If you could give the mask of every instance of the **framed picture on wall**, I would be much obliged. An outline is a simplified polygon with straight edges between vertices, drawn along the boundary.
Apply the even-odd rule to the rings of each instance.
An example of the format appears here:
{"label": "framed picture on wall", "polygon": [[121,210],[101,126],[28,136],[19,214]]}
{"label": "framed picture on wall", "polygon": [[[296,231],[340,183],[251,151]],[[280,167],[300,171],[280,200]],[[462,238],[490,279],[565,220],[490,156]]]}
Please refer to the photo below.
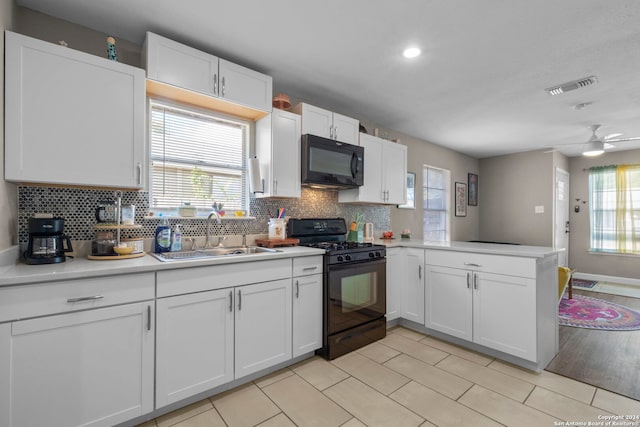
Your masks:
{"label": "framed picture on wall", "polygon": [[468,206],[478,206],[478,174],[468,173]]}
{"label": "framed picture on wall", "polygon": [[397,205],[398,208],[409,209],[415,209],[415,190],[416,174],[411,172],[407,173],[406,181],[407,189],[406,204]]}
{"label": "framed picture on wall", "polygon": [[467,184],[458,182],[455,182],[455,217],[467,217]]}

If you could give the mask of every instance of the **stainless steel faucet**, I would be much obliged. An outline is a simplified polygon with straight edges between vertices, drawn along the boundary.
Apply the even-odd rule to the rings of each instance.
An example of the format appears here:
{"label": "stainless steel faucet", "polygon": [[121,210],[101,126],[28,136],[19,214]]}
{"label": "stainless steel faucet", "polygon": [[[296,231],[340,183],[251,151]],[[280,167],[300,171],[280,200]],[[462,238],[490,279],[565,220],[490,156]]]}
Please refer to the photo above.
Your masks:
{"label": "stainless steel faucet", "polygon": [[210,233],[211,217],[215,216],[218,224],[221,224],[221,218],[220,214],[216,211],[212,211],[208,216],[206,222],[206,238],[204,248],[209,248],[213,247],[210,242],[211,238]]}

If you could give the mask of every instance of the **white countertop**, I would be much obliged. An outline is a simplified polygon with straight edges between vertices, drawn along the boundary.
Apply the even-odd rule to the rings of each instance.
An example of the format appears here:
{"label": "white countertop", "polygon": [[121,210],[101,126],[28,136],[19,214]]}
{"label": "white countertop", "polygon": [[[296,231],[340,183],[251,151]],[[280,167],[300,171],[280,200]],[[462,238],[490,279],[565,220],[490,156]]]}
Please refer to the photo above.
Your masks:
{"label": "white countertop", "polygon": [[204,258],[192,260],[163,262],[148,254],[143,257],[123,260],[89,260],[85,258],[72,258],[62,263],[39,265],[27,265],[22,263],[6,266],[0,266],[0,286],[16,285],[102,276],[156,271],[205,266],[298,257],[324,254],[323,250],[299,246],[276,248],[279,252],[253,254],[238,256]]}
{"label": "white countertop", "polygon": [[382,244],[389,248],[398,247],[405,247],[425,249],[437,249],[464,252],[469,252],[498,255],[534,258],[542,258],[557,254],[559,250],[548,247],[487,243],[454,241],[449,242],[429,241],[424,241],[416,239],[402,239],[396,238],[391,240],[385,239],[378,239],[373,243]]}

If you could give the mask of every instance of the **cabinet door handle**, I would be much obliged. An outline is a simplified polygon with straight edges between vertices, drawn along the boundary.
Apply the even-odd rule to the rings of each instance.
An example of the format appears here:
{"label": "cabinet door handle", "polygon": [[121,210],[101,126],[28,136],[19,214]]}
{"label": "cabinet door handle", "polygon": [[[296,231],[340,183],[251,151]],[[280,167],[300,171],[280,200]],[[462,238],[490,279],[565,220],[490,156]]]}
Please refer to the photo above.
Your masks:
{"label": "cabinet door handle", "polygon": [[214,74],[213,79],[213,94],[216,95],[217,95],[218,87],[218,79],[217,74]]}
{"label": "cabinet door handle", "polygon": [[333,125],[330,125],[330,139],[335,139],[334,136],[333,129]]}
{"label": "cabinet door handle", "polygon": [[477,274],[474,273],[474,280],[473,278],[474,285],[474,289],[477,290],[478,288],[478,278]]}
{"label": "cabinet door handle", "polygon": [[296,298],[299,298],[299,280],[296,280]]}
{"label": "cabinet door handle", "polygon": [[317,269],[318,267],[316,266],[312,266],[314,267],[309,267],[303,268],[303,271],[312,271]]}
{"label": "cabinet door handle", "polygon": [[418,272],[419,279],[422,279],[422,265],[419,265]]}
{"label": "cabinet door handle", "polygon": [[474,263],[469,263],[465,262],[464,265],[467,266],[478,267],[482,267],[482,265]]}
{"label": "cabinet door handle", "polygon": [[140,162],[139,161],[137,165],[138,173],[138,185],[142,186],[142,163]]}
{"label": "cabinet door handle", "polygon": [[222,82],[221,90],[221,94],[223,98],[225,96],[226,86],[226,81],[225,77],[222,77],[221,84]]}
{"label": "cabinet door handle", "polygon": [[147,307],[147,331],[150,331],[151,329],[151,307],[149,304]]}
{"label": "cabinet door handle", "polygon": [[240,312],[241,308],[242,299],[241,294],[241,290],[238,290],[238,309]]}
{"label": "cabinet door handle", "polygon": [[338,139],[337,134],[337,126],[334,126],[333,130],[334,129],[333,133],[334,131],[334,139],[336,140]]}
{"label": "cabinet door handle", "polygon": [[233,291],[229,291],[229,311],[232,312],[233,310]]}
{"label": "cabinet door handle", "polygon": [[95,295],[95,296],[72,298],[67,299],[67,303],[71,303],[84,302],[99,300],[104,298],[104,296],[102,295]]}
{"label": "cabinet door handle", "polygon": [[274,179],[274,194],[278,195],[277,194],[277,185],[278,187],[277,183],[278,185],[277,179]]}
{"label": "cabinet door handle", "polygon": [[469,272],[466,273],[467,283],[467,288],[470,289],[471,285],[471,273]]}

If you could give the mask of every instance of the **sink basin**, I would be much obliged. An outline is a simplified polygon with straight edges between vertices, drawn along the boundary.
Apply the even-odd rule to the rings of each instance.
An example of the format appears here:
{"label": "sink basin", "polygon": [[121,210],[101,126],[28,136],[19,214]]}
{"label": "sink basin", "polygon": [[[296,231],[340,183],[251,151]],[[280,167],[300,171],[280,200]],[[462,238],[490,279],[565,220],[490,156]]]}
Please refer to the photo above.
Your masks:
{"label": "sink basin", "polygon": [[280,251],[274,249],[258,247],[226,247],[224,248],[219,248],[201,249],[193,251],[170,252],[162,253],[151,253],[154,257],[163,262],[176,261],[193,260],[227,256],[237,256],[264,253],[275,253]]}

